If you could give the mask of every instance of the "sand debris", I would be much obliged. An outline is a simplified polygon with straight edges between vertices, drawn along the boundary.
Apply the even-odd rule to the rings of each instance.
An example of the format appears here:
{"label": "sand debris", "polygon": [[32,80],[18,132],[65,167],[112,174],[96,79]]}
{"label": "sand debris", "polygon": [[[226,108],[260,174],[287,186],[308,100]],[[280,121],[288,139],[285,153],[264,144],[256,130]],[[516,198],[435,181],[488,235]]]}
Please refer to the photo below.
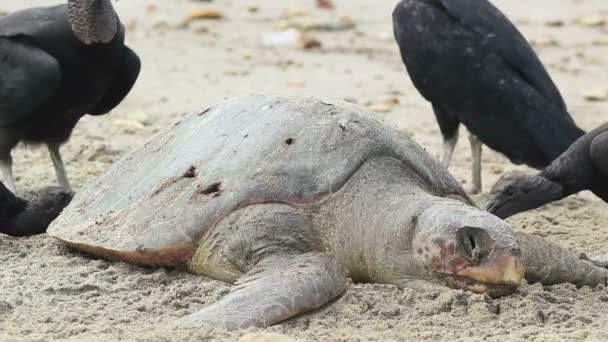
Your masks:
{"label": "sand debris", "polygon": [[223,12],[217,8],[204,6],[202,7],[198,7],[193,9],[189,11],[186,17],[186,21],[189,22],[197,20],[208,19],[212,19],[216,20],[225,18]]}
{"label": "sand debris", "polygon": [[591,16],[586,16],[580,17],[575,20],[575,23],[584,26],[602,26],[606,25],[607,22],[605,17],[604,16],[596,15],[589,15]]}
{"label": "sand debris", "polygon": [[585,100],[592,102],[597,102],[604,101],[608,100],[608,89],[604,88],[600,89],[594,89],[587,92],[584,95]]}

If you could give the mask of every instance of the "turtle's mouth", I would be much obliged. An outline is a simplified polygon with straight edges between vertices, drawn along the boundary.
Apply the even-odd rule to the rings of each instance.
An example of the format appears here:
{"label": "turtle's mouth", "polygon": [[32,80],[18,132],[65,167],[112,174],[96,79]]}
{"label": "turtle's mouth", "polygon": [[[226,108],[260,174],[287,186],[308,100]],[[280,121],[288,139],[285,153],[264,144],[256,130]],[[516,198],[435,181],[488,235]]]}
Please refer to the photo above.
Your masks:
{"label": "turtle's mouth", "polygon": [[500,296],[511,293],[521,285],[523,269],[520,259],[509,250],[505,249],[496,253],[494,257],[489,261],[483,264],[467,266],[457,271],[450,274],[446,274],[446,283],[448,287],[482,294],[485,293],[491,296]]}
{"label": "turtle's mouth", "polygon": [[478,282],[470,278],[463,277],[457,276],[451,276],[447,278],[447,286],[453,289],[459,289],[476,293],[481,294],[487,294],[493,297],[497,297],[509,294],[514,292],[519,286],[519,284],[497,283],[486,283]]}
{"label": "turtle's mouth", "polygon": [[434,239],[431,244],[435,247],[436,254],[430,258],[430,269],[440,275],[448,287],[458,289],[497,296],[512,292],[521,285],[523,270],[522,264],[520,259],[521,251],[517,245],[511,242],[504,243],[495,241],[484,228],[462,227],[448,239],[439,237]]}

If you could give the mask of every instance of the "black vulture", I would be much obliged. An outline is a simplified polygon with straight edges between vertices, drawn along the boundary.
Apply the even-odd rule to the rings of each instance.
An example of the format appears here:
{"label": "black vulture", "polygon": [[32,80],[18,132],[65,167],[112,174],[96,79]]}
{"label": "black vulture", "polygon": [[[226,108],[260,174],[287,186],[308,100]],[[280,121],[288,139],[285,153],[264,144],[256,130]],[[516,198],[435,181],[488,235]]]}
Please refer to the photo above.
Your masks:
{"label": "black vulture", "polygon": [[67,4],[21,10],[0,18],[0,168],[8,188],[14,192],[15,186],[12,170],[11,150],[20,142],[28,144],[47,144],[60,186],[67,191],[71,189],[59,150],[60,145],[67,141],[80,118],[85,114],[98,115],[106,114],[119,104],[129,92],[137,79],[140,69],[140,61],[137,55],[124,44],[125,30],[113,8],[110,0],[69,0]]}
{"label": "black vulture", "polygon": [[49,225],[71,201],[73,193],[64,191],[63,189],[53,187],[45,188],[39,191],[29,193],[25,199],[17,197],[0,182],[0,234],[5,234],[13,236],[27,236],[44,233]]}
{"label": "black vulture", "polygon": [[537,175],[529,175],[518,173],[504,175],[492,188],[487,207],[488,211],[502,218],[506,218],[520,212],[537,208],[543,205],[566,197],[584,190],[590,190],[604,201],[608,203],[608,123],[588,133],[575,142],[570,148]]}
{"label": "black vulture", "polygon": [[515,164],[524,164],[537,168],[545,167],[562,153],[584,133],[573,121],[559,92],[537,56],[521,33],[499,10],[486,0],[402,0],[396,7],[393,14],[394,33],[406,68],[413,83],[423,97],[431,103],[444,140],[441,161],[448,168],[457,139],[460,122],[469,129],[472,152],[473,172],[472,192],[481,192],[481,153],[482,143],[508,157]]}

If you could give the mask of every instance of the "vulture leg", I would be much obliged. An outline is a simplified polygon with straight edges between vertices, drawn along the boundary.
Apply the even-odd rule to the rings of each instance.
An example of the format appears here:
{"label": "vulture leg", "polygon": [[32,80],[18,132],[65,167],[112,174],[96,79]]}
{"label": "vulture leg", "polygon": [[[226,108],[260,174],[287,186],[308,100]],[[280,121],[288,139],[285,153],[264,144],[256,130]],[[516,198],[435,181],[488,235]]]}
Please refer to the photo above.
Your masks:
{"label": "vulture leg", "polygon": [[469,137],[472,155],[472,187],[469,191],[473,194],[480,193],[482,188],[481,169],[481,163],[482,143],[476,135],[470,134]]}
{"label": "vulture leg", "polygon": [[445,167],[447,169],[451,161],[453,153],[459,137],[458,134],[459,123],[455,120],[450,117],[444,110],[437,106],[433,104],[433,110],[435,114],[443,139],[441,162]]}
{"label": "vulture leg", "polygon": [[13,194],[16,193],[16,188],[12,168],[12,158],[9,152],[9,154],[0,159],[0,167],[6,186]]}
{"label": "vulture leg", "polygon": [[444,138],[443,144],[442,147],[442,152],[441,163],[445,166],[446,170],[448,168],[452,158],[452,156],[456,146],[458,138],[458,137],[457,133],[455,136],[448,138]]}
{"label": "vulture leg", "polygon": [[48,148],[56,173],[59,185],[67,192],[72,192],[72,189],[70,185],[63,161],[60,154],[59,148],[59,144],[47,144]]}

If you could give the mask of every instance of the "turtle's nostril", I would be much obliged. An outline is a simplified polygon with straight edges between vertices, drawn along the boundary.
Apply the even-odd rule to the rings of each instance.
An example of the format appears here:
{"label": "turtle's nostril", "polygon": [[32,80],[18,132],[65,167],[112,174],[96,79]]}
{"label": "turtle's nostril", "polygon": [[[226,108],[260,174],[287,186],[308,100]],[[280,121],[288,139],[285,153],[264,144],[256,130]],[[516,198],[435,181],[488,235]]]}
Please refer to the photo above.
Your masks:
{"label": "turtle's nostril", "polygon": [[521,257],[522,255],[521,249],[519,247],[515,247],[511,249],[511,252],[512,256],[517,257]]}
{"label": "turtle's nostril", "polygon": [[490,239],[485,230],[471,227],[463,227],[457,233],[457,243],[460,253],[465,257],[475,262],[480,262],[487,254]]}
{"label": "turtle's nostril", "polygon": [[478,261],[479,257],[479,248],[476,243],[473,235],[465,233],[463,237],[462,236],[463,242],[463,248],[466,255],[468,257],[475,261]]}
{"label": "turtle's nostril", "polygon": [[471,246],[472,249],[475,249],[476,248],[476,244],[474,238],[472,236],[468,236],[469,242]]}

